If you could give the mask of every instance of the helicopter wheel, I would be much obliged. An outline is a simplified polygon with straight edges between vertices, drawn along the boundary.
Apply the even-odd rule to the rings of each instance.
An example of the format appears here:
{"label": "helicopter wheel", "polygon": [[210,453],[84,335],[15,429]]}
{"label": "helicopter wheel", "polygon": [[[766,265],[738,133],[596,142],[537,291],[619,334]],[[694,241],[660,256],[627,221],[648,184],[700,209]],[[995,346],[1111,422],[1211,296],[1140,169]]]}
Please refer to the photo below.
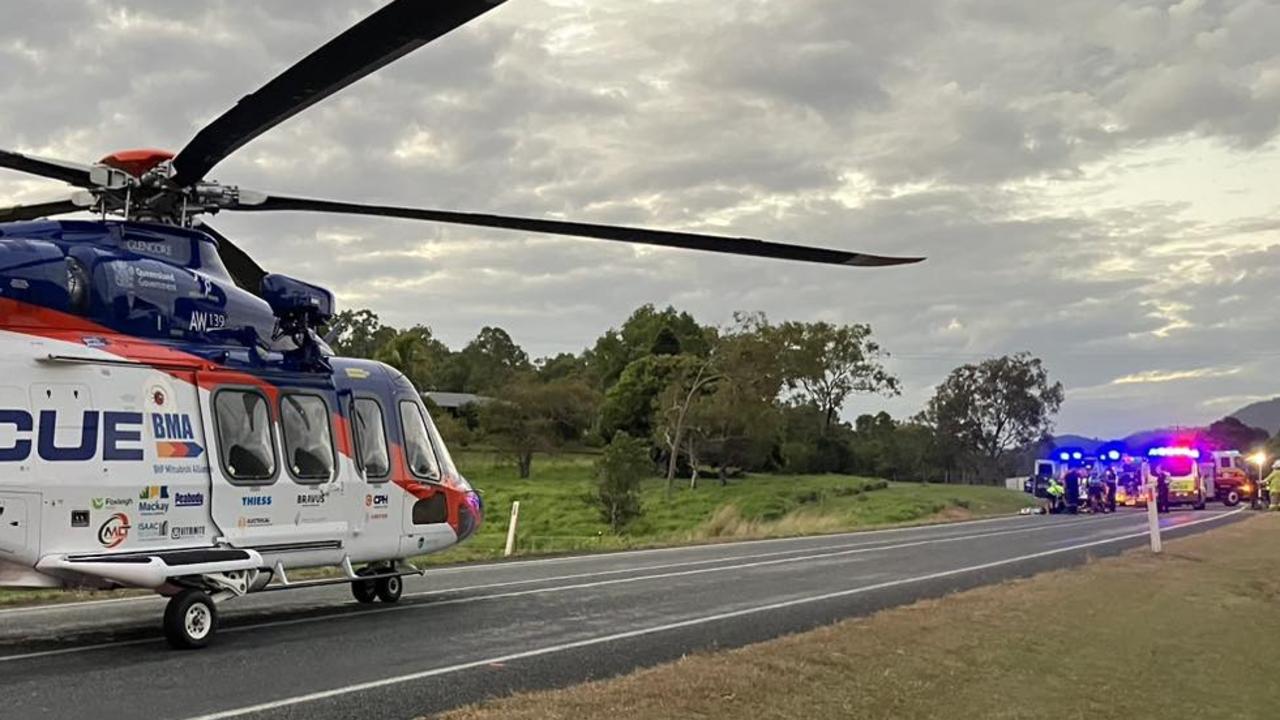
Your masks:
{"label": "helicopter wheel", "polygon": [[[352,594],[355,600],[361,604],[370,604],[377,598],[377,588],[376,581],[370,580],[358,580],[351,583]],[[361,571],[357,574],[366,574],[366,571]]]}
{"label": "helicopter wheel", "polygon": [[377,596],[382,602],[390,604],[398,602],[401,597],[403,590],[403,580],[400,576],[384,577],[376,581],[375,590]]}
{"label": "helicopter wheel", "polygon": [[208,594],[199,589],[186,589],[169,600],[164,616],[164,633],[167,641],[174,649],[197,649],[207,646],[215,634],[218,624],[218,615],[216,606]]}

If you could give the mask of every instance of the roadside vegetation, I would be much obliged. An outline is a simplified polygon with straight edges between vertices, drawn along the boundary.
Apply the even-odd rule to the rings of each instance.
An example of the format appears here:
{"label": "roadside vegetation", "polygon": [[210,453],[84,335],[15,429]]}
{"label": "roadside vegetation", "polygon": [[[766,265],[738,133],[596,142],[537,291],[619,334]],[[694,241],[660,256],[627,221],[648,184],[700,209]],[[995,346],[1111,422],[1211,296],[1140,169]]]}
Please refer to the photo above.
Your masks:
{"label": "roadside vegetation", "polygon": [[516,547],[519,554],[578,552],[847,531],[887,525],[945,521],[1012,513],[1031,504],[1030,496],[995,487],[890,482],[878,479],[843,475],[750,475],[721,482],[705,479],[693,490],[685,481],[668,496],[664,479],[650,476],[639,484],[640,513],[616,533],[602,515],[598,498],[598,477],[595,456],[568,456],[539,460],[539,479],[521,479],[517,468],[488,453],[462,453],[458,461],[470,481],[483,492],[487,520],[479,533],[465,544],[425,560],[435,564],[502,557],[513,500],[521,503]]}
{"label": "roadside vegetation", "polygon": [[1064,570],[881,612],[873,616],[729,652],[701,654],[616,679],[555,691],[524,694],[443,715],[444,720],[569,720],[582,717],[739,719],[745,716],[780,720],[836,717],[913,719],[967,718],[1128,720],[1132,718],[1262,718],[1275,716],[1275,668],[1280,667],[1280,613],[1275,612],[1280,595],[1280,517],[1270,514],[1167,543],[1163,556],[1138,551]]}

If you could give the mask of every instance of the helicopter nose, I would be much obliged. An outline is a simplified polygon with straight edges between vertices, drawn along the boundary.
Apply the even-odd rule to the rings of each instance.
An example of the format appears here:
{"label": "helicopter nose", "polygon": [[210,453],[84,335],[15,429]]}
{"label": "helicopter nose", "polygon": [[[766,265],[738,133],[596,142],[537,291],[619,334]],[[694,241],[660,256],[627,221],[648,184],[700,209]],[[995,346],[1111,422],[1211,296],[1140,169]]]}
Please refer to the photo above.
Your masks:
{"label": "helicopter nose", "polygon": [[478,493],[469,490],[459,508],[457,533],[459,543],[472,535],[479,529],[483,521],[483,502]]}

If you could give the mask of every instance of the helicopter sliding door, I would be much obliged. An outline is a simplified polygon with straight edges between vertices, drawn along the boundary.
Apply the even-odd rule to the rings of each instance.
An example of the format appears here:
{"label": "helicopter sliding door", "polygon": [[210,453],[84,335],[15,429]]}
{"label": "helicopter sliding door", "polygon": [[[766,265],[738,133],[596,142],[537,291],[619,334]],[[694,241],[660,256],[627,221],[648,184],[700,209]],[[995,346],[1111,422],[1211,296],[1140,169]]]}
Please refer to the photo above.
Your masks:
{"label": "helicopter sliding door", "polygon": [[234,545],[254,548],[266,553],[291,554],[286,565],[337,562],[349,531],[349,502],[345,502],[345,475],[338,460],[338,437],[332,425],[337,396],[330,388],[295,388],[264,383],[246,384],[243,374],[221,378],[211,373],[200,378],[207,391],[204,415],[211,438],[212,514],[225,537]]}

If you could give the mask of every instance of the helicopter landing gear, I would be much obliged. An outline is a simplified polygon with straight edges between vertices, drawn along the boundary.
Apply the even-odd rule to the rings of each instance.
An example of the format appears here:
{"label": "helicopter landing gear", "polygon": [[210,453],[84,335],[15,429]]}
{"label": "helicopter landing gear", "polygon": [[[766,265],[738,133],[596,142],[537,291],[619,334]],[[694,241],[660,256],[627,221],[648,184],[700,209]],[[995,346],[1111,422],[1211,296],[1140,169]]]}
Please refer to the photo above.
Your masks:
{"label": "helicopter landing gear", "polygon": [[165,610],[163,625],[166,639],[174,649],[197,649],[207,646],[215,634],[218,624],[218,612],[213,600],[204,590],[194,589],[186,589],[171,598]]}
{"label": "helicopter landing gear", "polygon": [[378,579],[375,583],[375,592],[379,600],[385,603],[390,604],[398,602],[403,592],[403,581],[402,577],[397,575]]}
{"label": "helicopter landing gear", "polygon": [[351,588],[353,596],[358,603],[365,604],[373,603],[375,599],[390,604],[398,602],[403,592],[403,578],[396,569],[371,566],[356,572],[358,576],[373,576],[368,579],[361,579],[351,582]]}

